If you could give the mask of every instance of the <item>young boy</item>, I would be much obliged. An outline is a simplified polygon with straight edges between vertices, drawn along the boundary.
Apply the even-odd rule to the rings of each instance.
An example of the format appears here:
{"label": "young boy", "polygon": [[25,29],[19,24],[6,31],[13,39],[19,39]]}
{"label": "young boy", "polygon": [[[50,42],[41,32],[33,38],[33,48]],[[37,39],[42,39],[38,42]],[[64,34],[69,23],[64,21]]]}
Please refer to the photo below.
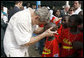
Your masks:
{"label": "young boy", "polygon": [[[42,57],[59,57],[59,47],[57,42],[55,36],[51,36],[53,37],[47,37],[46,39],[45,46],[42,53]],[[47,24],[44,28],[46,29],[44,30],[46,30],[51,27],[52,27],[54,28],[50,30],[54,31],[57,30],[58,26],[57,28],[56,24],[52,23]]]}
{"label": "young boy", "polygon": [[61,38],[59,38],[63,41],[61,43],[62,45],[60,51],[61,55],[60,53],[60,57],[73,57],[79,55],[77,54],[76,53],[77,50],[73,48],[73,43],[76,41],[80,41],[81,42],[83,38],[83,33],[81,33],[77,27],[77,26],[81,24],[81,20],[79,16],[77,15],[72,15],[71,17],[70,15],[69,21],[67,22],[69,22],[68,26],[70,27],[62,30]]}
{"label": "young boy", "polygon": [[[46,41],[46,43],[45,43],[45,47],[47,47],[48,49],[46,49],[44,48],[44,51],[43,52],[45,51],[46,52],[45,50],[51,50],[52,53],[48,54],[47,53],[44,54],[44,53],[42,54],[42,57],[59,57],[59,55],[60,53],[59,53],[59,48],[60,48],[59,43],[61,42],[60,35],[61,35],[61,32],[63,28],[67,28],[68,26],[67,25],[68,24],[68,18],[70,17],[67,15],[63,17],[63,20],[62,23],[63,23],[63,27],[62,27],[62,24],[60,24],[60,21],[56,21],[56,22],[55,21],[53,22],[53,20],[51,20],[52,24],[50,23],[50,24],[46,25],[46,27],[49,27],[49,25],[52,25],[53,23],[55,23],[54,26],[56,25],[56,26],[59,26],[57,27],[57,32],[58,34],[55,34],[55,36],[54,37],[56,38],[53,40],[52,41],[48,41],[50,39],[48,38],[48,40]],[[53,43],[51,44],[51,42]],[[48,48],[49,45],[49,48]]]}
{"label": "young boy", "polygon": [[[73,43],[74,49],[77,49],[78,57],[83,57],[83,40],[82,38],[82,42],[78,41],[76,41]],[[82,20],[82,23],[81,24],[77,26],[81,33],[82,32],[83,34],[83,11],[80,11],[78,15],[79,15]]]}

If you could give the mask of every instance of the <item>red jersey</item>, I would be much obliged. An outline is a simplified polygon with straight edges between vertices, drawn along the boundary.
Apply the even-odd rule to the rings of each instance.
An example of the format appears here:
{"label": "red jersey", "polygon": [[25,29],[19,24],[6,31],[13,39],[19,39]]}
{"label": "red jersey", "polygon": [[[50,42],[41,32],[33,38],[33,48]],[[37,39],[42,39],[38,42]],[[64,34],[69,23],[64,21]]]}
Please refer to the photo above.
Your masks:
{"label": "red jersey", "polygon": [[[59,37],[61,33],[62,25],[59,26],[61,27],[57,30],[58,34],[59,35],[55,34],[54,38],[55,36],[55,39],[51,41],[48,41],[48,36],[46,40],[45,46],[42,53],[42,57],[59,57],[59,46],[58,45]],[[60,22],[60,21],[59,20],[59,22]],[[57,21],[57,23],[58,23],[58,22]]]}
{"label": "red jersey", "polygon": [[60,25],[60,27],[57,31],[58,34],[55,34],[55,36],[58,42],[62,41],[60,39],[60,37],[62,29],[62,25]]}
{"label": "red jersey", "polygon": [[59,57],[59,49],[58,44],[56,39],[49,41],[48,40],[48,36],[47,39],[45,43],[45,46],[42,53],[42,57]]}
{"label": "red jersey", "polygon": [[61,39],[62,41],[62,46],[60,50],[60,54],[61,52],[60,57],[66,57],[74,54],[75,51],[72,46],[72,42],[77,41],[82,41],[83,39],[83,33],[80,32],[79,34],[73,34],[69,32],[69,28],[65,29],[62,29]]}
{"label": "red jersey", "polygon": [[[62,24],[60,24],[60,28],[58,28],[57,33],[59,34],[55,34],[55,36],[58,42],[59,41],[60,42],[62,40],[59,39],[61,32],[62,28]],[[52,17],[52,20],[49,22],[55,23],[57,26],[59,24],[61,20],[58,20],[58,22],[56,17]]]}
{"label": "red jersey", "polygon": [[[60,43],[59,38],[59,37],[61,33],[62,26],[61,24],[59,29],[58,27],[57,33],[59,34],[55,34],[54,38],[55,36],[55,39],[54,40],[48,41],[48,36],[45,43],[45,46],[42,53],[42,57],[59,57],[59,51],[58,40]],[[56,21],[56,17],[53,17],[51,21],[51,22],[56,24],[57,25],[61,20]]]}
{"label": "red jersey", "polygon": [[[82,49],[78,51],[79,55],[78,57],[83,57],[83,47]],[[81,41],[83,44],[83,37]],[[83,35],[83,32],[82,33]]]}

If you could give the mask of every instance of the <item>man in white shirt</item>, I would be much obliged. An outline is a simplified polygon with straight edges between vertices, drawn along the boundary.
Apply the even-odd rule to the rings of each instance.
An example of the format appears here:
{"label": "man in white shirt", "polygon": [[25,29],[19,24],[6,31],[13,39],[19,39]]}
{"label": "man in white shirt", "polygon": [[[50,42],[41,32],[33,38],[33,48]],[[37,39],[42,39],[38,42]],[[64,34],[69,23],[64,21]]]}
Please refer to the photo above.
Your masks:
{"label": "man in white shirt", "polygon": [[3,41],[4,45],[4,49],[7,56],[8,57],[29,57],[28,50],[28,46],[33,44],[37,42],[47,36],[54,36],[54,33],[57,33],[57,31],[54,31],[54,32],[50,30],[54,27],[52,27],[50,28],[41,34],[37,36],[33,37],[32,36],[34,30],[33,27],[35,25],[45,24],[49,22],[50,21],[49,18],[50,15],[48,9],[46,7],[42,7],[42,8],[37,9],[39,10],[34,11],[30,8],[27,9],[22,11],[18,12],[12,16],[10,22],[9,21],[8,26],[6,30],[4,38],[4,43]]}
{"label": "man in white shirt", "polygon": [[74,14],[78,14],[81,10],[82,12],[81,6],[80,8],[81,4],[79,1],[74,1],[74,7],[75,9]]}

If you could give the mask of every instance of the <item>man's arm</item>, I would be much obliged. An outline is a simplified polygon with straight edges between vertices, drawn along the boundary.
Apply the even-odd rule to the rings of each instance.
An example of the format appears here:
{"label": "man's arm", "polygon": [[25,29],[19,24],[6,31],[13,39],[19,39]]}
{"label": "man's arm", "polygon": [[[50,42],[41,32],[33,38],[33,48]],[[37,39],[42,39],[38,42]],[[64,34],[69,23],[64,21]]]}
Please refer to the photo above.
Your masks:
{"label": "man's arm", "polygon": [[57,31],[54,32],[50,31],[53,27],[50,28],[41,34],[35,37],[32,37],[28,43],[27,43],[23,45],[28,46],[37,42],[45,37],[50,36],[54,36],[54,33],[57,33]]}
{"label": "man's arm", "polygon": [[44,31],[44,27],[38,27],[34,32],[35,34],[39,34],[43,32]]}
{"label": "man's arm", "polygon": [[31,38],[29,42],[24,45],[27,46],[28,46],[33,44],[37,42],[45,37],[45,33],[44,35],[43,33],[39,35]]}

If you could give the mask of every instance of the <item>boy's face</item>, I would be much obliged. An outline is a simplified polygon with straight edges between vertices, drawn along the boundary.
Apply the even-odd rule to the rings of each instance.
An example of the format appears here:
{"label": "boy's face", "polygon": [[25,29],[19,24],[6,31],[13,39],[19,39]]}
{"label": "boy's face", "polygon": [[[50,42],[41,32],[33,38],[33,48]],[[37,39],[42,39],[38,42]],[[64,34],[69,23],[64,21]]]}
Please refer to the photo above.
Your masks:
{"label": "boy's face", "polygon": [[77,23],[73,20],[69,20],[69,24],[68,25],[71,29],[73,26],[73,28],[77,26]]}
{"label": "boy's face", "polygon": [[62,22],[63,27],[66,28],[68,27],[68,19],[70,18],[66,17],[65,17]]}

